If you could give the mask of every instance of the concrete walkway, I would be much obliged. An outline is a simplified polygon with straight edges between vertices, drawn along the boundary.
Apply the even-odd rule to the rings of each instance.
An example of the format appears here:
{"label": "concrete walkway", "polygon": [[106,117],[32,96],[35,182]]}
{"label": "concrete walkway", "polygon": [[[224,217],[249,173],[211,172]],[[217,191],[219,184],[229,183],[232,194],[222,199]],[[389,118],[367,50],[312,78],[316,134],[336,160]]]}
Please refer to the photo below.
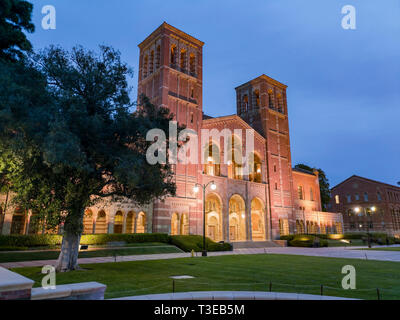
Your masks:
{"label": "concrete walkway", "polygon": [[[324,257],[343,258],[370,260],[389,261],[400,262],[400,251],[393,251],[355,250],[366,247],[351,247],[347,248],[343,247],[313,248],[281,247],[270,247],[266,248],[255,248],[237,249],[233,251],[213,252],[208,253],[209,256],[235,255],[238,254],[283,254]],[[164,254],[154,254],[142,255],[120,256],[117,257],[117,262],[131,261],[157,260],[190,257],[191,253],[168,253]],[[54,265],[57,260],[38,260],[34,261],[0,263],[0,266],[7,268],[30,267],[41,267],[45,265]],[[115,262],[115,257],[97,257],[95,258],[82,258],[78,259],[79,264],[106,263]],[[201,252],[196,254],[200,256]]]}
{"label": "concrete walkway", "polygon": [[177,293],[155,294],[117,298],[111,299],[109,300],[359,300],[357,299],[346,298],[340,297],[305,294],[290,293],[272,292],[250,291],[199,291],[195,292],[181,292]]}

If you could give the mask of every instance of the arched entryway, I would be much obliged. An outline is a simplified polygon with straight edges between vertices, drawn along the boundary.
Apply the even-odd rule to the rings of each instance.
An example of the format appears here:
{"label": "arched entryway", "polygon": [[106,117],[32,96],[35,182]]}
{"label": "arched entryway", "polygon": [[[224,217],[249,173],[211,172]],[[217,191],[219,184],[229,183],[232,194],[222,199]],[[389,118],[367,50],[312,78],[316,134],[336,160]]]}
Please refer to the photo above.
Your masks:
{"label": "arched entryway", "polygon": [[230,241],[243,241],[247,240],[246,223],[245,203],[243,199],[240,195],[233,195],[229,201],[229,237]]}
{"label": "arched entryway", "polygon": [[83,234],[92,234],[93,232],[93,213],[90,209],[86,209],[84,214],[83,221]]}
{"label": "arched entryway", "polygon": [[107,218],[106,214],[104,210],[100,210],[97,215],[95,229],[95,233],[98,234],[103,234],[107,233]]}
{"label": "arched entryway", "polygon": [[171,229],[170,234],[173,235],[178,235],[179,233],[179,215],[177,213],[173,213],[171,217]]}
{"label": "arched entryway", "polygon": [[24,211],[20,208],[16,208],[14,213],[12,219],[10,234],[23,234],[25,233],[26,215]]}
{"label": "arched entryway", "polygon": [[252,235],[252,240],[255,241],[263,241],[266,239],[265,230],[265,223],[264,206],[263,202],[259,199],[258,198],[254,198],[251,202],[251,213]]}
{"label": "arched entryway", "polygon": [[207,195],[205,203],[206,221],[206,236],[215,241],[219,241],[222,240],[222,203],[218,195],[214,193]]}
{"label": "arched entryway", "polygon": [[136,220],[136,233],[145,233],[146,231],[146,213],[144,212],[140,212]]}
{"label": "arched entryway", "polygon": [[123,231],[123,213],[121,211],[117,211],[114,218],[114,233],[121,234]]}
{"label": "arched entryway", "polygon": [[133,211],[129,211],[126,218],[126,233],[133,233],[134,231],[134,225],[135,215]]}
{"label": "arched entryway", "polygon": [[189,219],[187,214],[185,213],[181,215],[180,230],[180,234],[183,235],[189,235]]}

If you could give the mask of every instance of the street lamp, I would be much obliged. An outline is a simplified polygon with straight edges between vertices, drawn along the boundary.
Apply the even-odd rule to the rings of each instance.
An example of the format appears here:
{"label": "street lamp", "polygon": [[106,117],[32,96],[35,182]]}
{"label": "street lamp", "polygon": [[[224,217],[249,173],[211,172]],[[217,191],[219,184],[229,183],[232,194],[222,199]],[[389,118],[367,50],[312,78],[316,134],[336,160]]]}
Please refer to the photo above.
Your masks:
{"label": "street lamp", "polygon": [[214,181],[211,181],[204,185],[197,183],[194,185],[193,189],[194,193],[198,193],[200,188],[200,186],[203,190],[203,247],[202,256],[207,256],[206,245],[206,224],[205,205],[205,194],[206,188],[210,185],[211,190],[216,190],[217,187]]}
{"label": "street lamp", "polygon": [[[371,243],[369,226],[369,222],[368,221],[366,222],[367,228],[367,237],[368,247],[371,248]],[[355,209],[354,207],[354,211],[360,215],[358,216],[362,216],[363,214],[359,212],[361,212],[361,211],[360,207],[356,207]],[[377,207],[373,206],[370,208],[371,212],[375,212]],[[363,209],[364,216],[367,217],[367,215],[366,208],[361,208]],[[359,224],[360,229],[362,228],[362,224]]]}

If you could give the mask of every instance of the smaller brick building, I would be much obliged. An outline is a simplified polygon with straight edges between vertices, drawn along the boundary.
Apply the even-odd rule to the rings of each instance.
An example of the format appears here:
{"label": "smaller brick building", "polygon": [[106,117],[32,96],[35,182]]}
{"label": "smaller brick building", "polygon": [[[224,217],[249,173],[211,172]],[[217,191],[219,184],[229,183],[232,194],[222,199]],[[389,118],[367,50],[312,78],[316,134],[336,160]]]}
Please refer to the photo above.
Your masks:
{"label": "smaller brick building", "polygon": [[332,197],[329,205],[330,211],[343,213],[343,217],[344,227],[347,232],[359,232],[368,230],[372,232],[385,232],[400,238],[400,187],[395,186],[354,175],[332,188],[331,193]]}

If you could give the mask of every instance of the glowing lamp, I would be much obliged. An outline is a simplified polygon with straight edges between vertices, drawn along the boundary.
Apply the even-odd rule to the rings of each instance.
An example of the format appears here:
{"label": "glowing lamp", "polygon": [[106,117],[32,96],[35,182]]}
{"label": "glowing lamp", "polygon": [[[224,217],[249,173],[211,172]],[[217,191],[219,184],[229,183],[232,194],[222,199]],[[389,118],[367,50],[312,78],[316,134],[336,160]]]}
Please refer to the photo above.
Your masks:
{"label": "glowing lamp", "polygon": [[196,184],[193,188],[193,192],[196,193],[198,193],[199,189],[199,188]]}
{"label": "glowing lamp", "polygon": [[216,190],[217,187],[215,183],[213,182],[210,186],[211,190]]}

